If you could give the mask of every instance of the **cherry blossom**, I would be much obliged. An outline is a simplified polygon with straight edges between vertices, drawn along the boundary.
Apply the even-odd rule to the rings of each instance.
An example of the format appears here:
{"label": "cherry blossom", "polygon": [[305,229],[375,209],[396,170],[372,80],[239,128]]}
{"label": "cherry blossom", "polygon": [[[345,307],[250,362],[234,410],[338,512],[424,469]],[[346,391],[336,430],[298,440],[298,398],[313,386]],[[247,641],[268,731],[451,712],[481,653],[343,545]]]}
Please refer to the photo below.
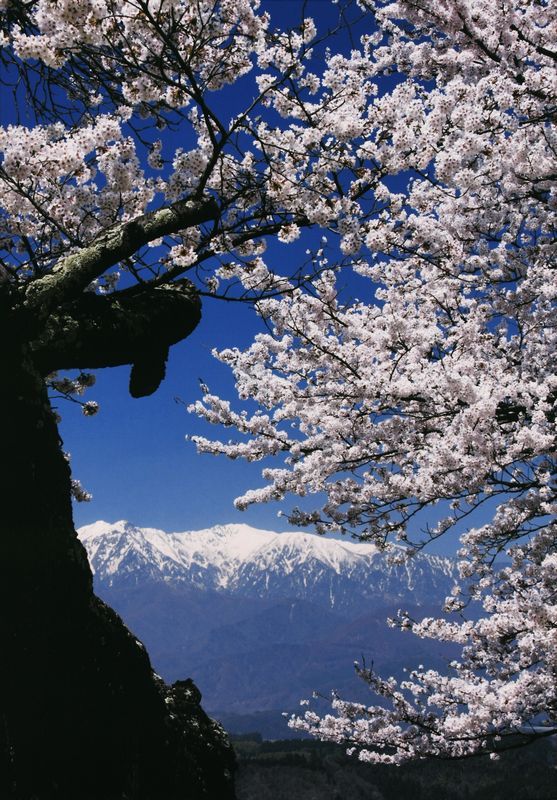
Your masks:
{"label": "cherry blossom", "polygon": [[[355,535],[387,547],[394,537],[411,551],[457,526],[465,528],[460,551],[461,588],[447,603],[447,611],[465,612],[470,599],[481,604],[484,614],[479,620],[428,619],[416,622],[402,615],[397,624],[416,634],[462,644],[462,654],[446,676],[420,667],[404,682],[381,678],[361,664],[357,670],[381,701],[368,707],[334,698],[332,715],[322,717],[310,710],[291,724],[326,739],[348,743],[362,760],[396,763],[423,756],[459,757],[498,749],[557,731],[557,607],[555,593],[555,424],[557,415],[555,250],[557,143],[555,128],[557,15],[554,4],[527,0],[476,2],[472,0],[368,2],[359,3],[377,23],[350,55],[330,54],[323,77],[311,80],[311,105],[280,87],[269,89],[268,99],[281,115],[311,115],[311,127],[302,127],[291,153],[326,141],[337,162],[337,181],[352,175],[342,195],[329,199],[331,174],[312,175],[316,198],[307,218],[334,231],[344,258],[340,267],[323,250],[316,255],[321,271],[311,290],[290,285],[280,297],[262,299],[256,306],[267,327],[245,351],[233,347],[215,355],[233,371],[239,400],[249,401],[243,411],[208,391],[190,408],[203,419],[241,434],[225,442],[194,436],[199,451],[255,461],[273,457],[262,473],[265,484],[236,499],[237,507],[294,496],[318,495],[312,510],[305,504],[287,513],[290,523]],[[351,298],[346,277],[351,271],[367,284],[363,299]],[[492,517],[484,524],[476,524],[481,512]],[[500,556],[510,559],[510,566],[498,567]],[[423,526],[432,511],[438,522]]]}
{"label": "cherry blossom", "polygon": [[[123,259],[119,268],[146,282],[154,275],[160,283],[169,283],[186,272],[195,273],[203,292],[205,279],[215,284],[206,261],[235,249],[241,257],[263,251],[265,236],[278,234],[283,242],[295,241],[299,229],[320,222],[347,227],[345,189],[354,179],[353,158],[346,157],[344,139],[324,141],[314,123],[306,86],[315,94],[320,81],[309,69],[316,29],[312,19],[304,19],[295,30],[277,31],[258,3],[245,0],[207,0],[194,4],[179,0],[114,2],[103,0],[57,2],[38,0],[30,4],[17,3],[0,18],[6,61],[11,64],[8,81],[19,74],[39,123],[31,127],[19,123],[0,129],[1,173],[6,224],[7,270],[24,281],[49,270],[60,257],[96,242],[110,226],[124,223],[188,199],[194,206],[216,200],[211,219],[179,221],[133,248],[134,268]],[[254,76],[246,97],[230,93],[231,117],[221,115],[222,93],[252,72]],[[166,248],[166,256],[144,249],[148,245]],[[261,115],[266,107],[279,113],[277,118]],[[33,258],[21,241],[31,241]],[[99,280],[104,270],[91,276],[91,282]],[[180,147],[172,133],[180,130]]]}

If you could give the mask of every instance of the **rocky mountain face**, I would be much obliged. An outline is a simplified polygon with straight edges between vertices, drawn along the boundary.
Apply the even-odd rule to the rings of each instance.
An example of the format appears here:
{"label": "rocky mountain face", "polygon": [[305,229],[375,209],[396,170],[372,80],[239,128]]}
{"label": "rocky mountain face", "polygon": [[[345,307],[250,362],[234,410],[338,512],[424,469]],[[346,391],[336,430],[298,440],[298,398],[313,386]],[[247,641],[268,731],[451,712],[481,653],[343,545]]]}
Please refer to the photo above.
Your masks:
{"label": "rocky mountain face", "polygon": [[350,609],[367,601],[387,605],[411,598],[413,605],[424,605],[448,592],[454,581],[454,566],[448,559],[420,554],[402,565],[394,565],[372,544],[327,538],[300,532],[277,533],[237,524],[217,526],[203,530],[168,533],[153,528],[138,528],[127,521],[114,523],[98,522],[79,529],[79,537],[88,550],[90,562],[98,584],[107,588],[131,587],[153,582],[202,591],[213,591],[236,596],[258,598],[289,598],[308,599],[336,610]]}
{"label": "rocky mountain face", "polygon": [[98,594],[121,614],[132,631],[146,644],[156,670],[168,681],[192,676],[202,692],[206,709],[239,730],[242,715],[268,715],[297,708],[299,701],[316,691],[327,696],[332,689],[353,699],[368,697],[364,686],[355,678],[352,663],[363,658],[384,673],[400,675],[402,668],[424,663],[438,667],[447,660],[448,648],[387,627],[386,617],[403,607],[419,615],[437,611],[455,581],[454,565],[448,559],[420,554],[406,563],[394,565],[374,545],[293,532],[279,533],[238,525],[217,526],[203,530],[169,533],[124,522],[99,522],[80,528],[79,535],[88,552]]}

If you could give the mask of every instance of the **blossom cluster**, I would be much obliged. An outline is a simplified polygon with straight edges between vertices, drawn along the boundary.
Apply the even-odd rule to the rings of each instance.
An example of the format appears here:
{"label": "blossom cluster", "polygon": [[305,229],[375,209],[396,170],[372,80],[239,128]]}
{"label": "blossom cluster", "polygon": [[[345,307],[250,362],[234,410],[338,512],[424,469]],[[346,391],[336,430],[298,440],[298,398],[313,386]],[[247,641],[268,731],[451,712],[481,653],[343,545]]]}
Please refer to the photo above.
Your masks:
{"label": "blossom cluster", "polygon": [[[122,125],[127,114],[100,115],[92,122],[69,130],[61,123],[28,128],[21,125],[10,125],[0,131],[2,206],[5,217],[5,234],[17,242],[29,240],[36,244],[33,265],[44,258],[44,268],[50,265],[53,253],[64,252],[69,243],[88,243],[104,229],[116,222],[134,217],[144,212],[153,196],[153,188],[141,168],[133,139],[122,134]],[[34,269],[24,271],[23,278],[34,276]]]}
{"label": "blossom cluster", "polygon": [[[359,221],[369,215],[358,201],[368,192],[375,172],[358,159],[356,144],[367,128],[360,119],[376,89],[371,82],[359,85],[359,65],[331,55],[323,80],[311,68],[316,25],[308,18],[290,31],[276,31],[256,0],[205,0],[195,4],[181,0],[94,0],[34,1],[12,15],[0,15],[3,44],[13,63],[13,72],[25,74],[28,62],[43,65],[45,81],[59,84],[47,103],[28,97],[43,123],[32,128],[17,124],[0,130],[2,205],[8,224],[1,242],[4,260],[24,281],[50,269],[63,254],[89,244],[108,227],[186,198],[214,197],[220,205],[219,225],[192,232],[178,228],[158,243],[168,250],[163,260],[143,252],[136,268],[144,279],[163,265],[169,281],[211,256],[235,250],[240,255],[261,254],[261,239],[278,231],[282,242],[294,242],[301,228],[320,224],[339,229],[346,253],[358,246]],[[220,92],[253,72],[253,93],[244,105],[233,95],[231,119],[221,116]],[[180,130],[179,142],[164,129]]]}
{"label": "blossom cluster", "polygon": [[[350,743],[364,760],[395,762],[427,755],[459,757],[500,747],[497,737],[540,735],[556,732],[557,599],[555,594],[556,430],[556,208],[557,141],[553,115],[557,97],[556,8],[550,3],[457,0],[362,3],[379,25],[350,56],[333,54],[309,104],[277,87],[268,94],[279,114],[309,113],[314,126],[302,129],[291,152],[327,137],[340,174],[352,174],[347,194],[327,199],[327,172],[317,193],[328,210],[321,215],[319,201],[308,215],[319,224],[331,224],[331,210],[342,252],[351,258],[353,270],[369,284],[364,300],[350,299],[342,289],[346,267],[324,270],[310,293],[298,288],[257,305],[267,327],[246,350],[231,348],[215,355],[234,372],[239,399],[255,401],[257,410],[241,412],[208,391],[191,409],[203,418],[242,435],[226,442],[196,436],[199,451],[255,460],[276,457],[263,471],[264,487],[250,490],[236,501],[238,507],[292,496],[325,495],[325,501],[313,510],[293,509],[288,518],[295,524],[358,535],[384,545],[393,535],[412,549],[467,521],[478,508],[496,509],[488,523],[471,529],[461,538],[461,593],[447,599],[447,610],[463,611],[470,598],[482,603],[485,615],[476,622],[453,623],[448,618],[401,622],[404,630],[462,644],[462,657],[452,665],[453,676],[420,669],[401,685],[360,668],[360,674],[387,704],[366,707],[335,698],[332,715],[320,717],[311,710],[292,724],[323,738]],[[414,524],[433,509],[443,518],[419,535]],[[506,551],[512,567],[497,571],[494,558]]]}
{"label": "blossom cluster", "polygon": [[520,741],[526,742],[537,736],[557,734],[557,685],[555,679],[557,660],[557,605],[555,601],[555,582],[557,575],[556,531],[554,522],[528,543],[514,550],[510,566],[494,572],[483,582],[482,599],[485,616],[476,621],[457,622],[429,618],[402,626],[419,636],[463,644],[462,658],[449,664],[449,675],[421,668],[412,672],[405,681],[384,680],[371,670],[357,665],[358,673],[374,693],[383,699],[383,704],[368,707],[333,698],[333,714],[320,717],[310,710],[290,721],[291,726],[329,740],[347,743],[360,760],[375,763],[400,763],[421,756],[461,758],[481,752],[496,758],[509,739],[514,747]]}

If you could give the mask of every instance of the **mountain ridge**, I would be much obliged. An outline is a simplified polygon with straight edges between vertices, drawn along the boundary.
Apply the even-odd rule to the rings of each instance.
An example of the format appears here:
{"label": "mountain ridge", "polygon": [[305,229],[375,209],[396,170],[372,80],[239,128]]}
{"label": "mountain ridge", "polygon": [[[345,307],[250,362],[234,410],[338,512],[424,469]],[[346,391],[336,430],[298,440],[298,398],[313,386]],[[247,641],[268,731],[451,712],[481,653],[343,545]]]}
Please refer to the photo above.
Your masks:
{"label": "mountain ridge", "polygon": [[242,715],[251,726],[255,715],[265,712],[263,719],[275,720],[262,735],[290,734],[278,710],[292,711],[315,690],[322,696],[338,690],[339,695],[367,702],[367,688],[354,676],[353,663],[363,657],[383,674],[401,676],[403,667],[416,667],[420,662],[439,669],[453,656],[446,647],[388,627],[385,619],[404,607],[415,617],[436,614],[456,580],[455,564],[448,559],[419,553],[405,563],[391,564],[384,553],[371,544],[329,538],[298,531],[275,532],[234,524],[168,534],[156,528],[141,528],[125,521],[114,523],[100,521],[79,529],[79,535],[89,554],[97,594],[112,606],[141,641],[146,645],[156,671],[169,681],[192,677],[203,693],[205,707],[219,718],[228,719],[227,714]]}
{"label": "mountain ridge", "polygon": [[447,558],[420,554],[403,563],[393,564],[374,544],[333,539],[296,531],[275,532],[240,524],[219,525],[199,530],[168,533],[156,528],[141,528],[121,519],[117,524],[100,521],[79,529],[78,533],[88,552],[92,569],[98,580],[107,586],[144,582],[148,579],[189,586],[193,588],[238,593],[248,596],[304,597],[310,593],[333,606],[338,602],[347,604],[350,589],[359,591],[361,599],[377,599],[381,596],[389,602],[399,595],[402,600],[410,590],[414,606],[427,603],[433,585],[436,596],[442,590],[449,592],[455,578],[454,564]]}

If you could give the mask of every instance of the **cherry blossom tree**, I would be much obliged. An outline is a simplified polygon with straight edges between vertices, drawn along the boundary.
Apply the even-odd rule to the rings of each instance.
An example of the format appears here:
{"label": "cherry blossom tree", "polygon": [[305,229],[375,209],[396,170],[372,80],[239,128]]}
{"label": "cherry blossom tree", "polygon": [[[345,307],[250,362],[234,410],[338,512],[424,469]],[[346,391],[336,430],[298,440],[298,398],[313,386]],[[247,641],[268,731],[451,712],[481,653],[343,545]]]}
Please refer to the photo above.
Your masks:
{"label": "cherry blossom tree", "polygon": [[[340,267],[328,242],[314,255],[322,273],[311,290],[293,286],[281,297],[262,299],[256,306],[267,327],[247,350],[229,349],[216,355],[233,370],[240,400],[250,401],[243,411],[207,391],[191,409],[210,422],[231,428],[241,435],[227,442],[195,437],[199,451],[255,460],[275,457],[262,474],[267,484],[238,498],[237,507],[293,496],[318,495],[313,510],[297,507],[287,515],[293,524],[352,534],[388,547],[400,558],[455,528],[462,530],[460,557],[461,584],[445,607],[461,615],[415,621],[402,614],[396,623],[418,635],[462,644],[462,657],[450,664],[447,675],[420,668],[403,681],[382,678],[361,664],[357,671],[379,698],[369,707],[334,697],[332,714],[320,716],[311,709],[290,724],[325,739],[346,743],[365,761],[393,763],[424,756],[457,757],[496,751],[557,732],[557,564],[555,426],[557,414],[556,329],[557,89],[557,7],[546,0],[404,0],[382,3],[360,2],[377,24],[349,56],[330,54],[323,77],[316,83],[311,115],[323,133],[344,141],[344,155],[356,175],[342,198],[344,212],[329,236],[338,239],[345,260]],[[466,607],[471,599],[482,605],[481,619],[467,619]],[[285,97],[280,89],[270,91],[269,100],[280,110]],[[359,198],[359,187],[367,184],[372,190]]]}
{"label": "cherry blossom tree", "polygon": [[[62,451],[48,391],[79,399],[93,380],[88,369],[131,364],[130,393],[137,398],[154,392],[163,378],[169,347],[188,336],[200,321],[202,299],[250,301],[268,299],[302,285],[305,277],[294,270],[285,279],[268,268],[263,257],[268,236],[292,243],[309,226],[330,226],[349,241],[354,219],[371,218],[375,201],[364,207],[375,169],[361,173],[349,145],[367,96],[359,86],[358,72],[343,77],[341,63],[322,81],[312,70],[312,54],[319,41],[313,21],[300,17],[291,30],[279,31],[256,0],[0,0],[0,79],[4,109],[13,109],[13,121],[0,127],[0,297],[2,336],[1,442],[5,460],[1,489],[2,693],[0,703],[0,792],[3,797],[154,798],[231,796],[230,754],[221,731],[201,712],[197,690],[185,681],[167,688],[151,670],[145,651],[111,610],[93,596],[91,572],[73,526],[70,493],[85,499]],[[96,412],[94,400],[82,403],[86,416]]]}

